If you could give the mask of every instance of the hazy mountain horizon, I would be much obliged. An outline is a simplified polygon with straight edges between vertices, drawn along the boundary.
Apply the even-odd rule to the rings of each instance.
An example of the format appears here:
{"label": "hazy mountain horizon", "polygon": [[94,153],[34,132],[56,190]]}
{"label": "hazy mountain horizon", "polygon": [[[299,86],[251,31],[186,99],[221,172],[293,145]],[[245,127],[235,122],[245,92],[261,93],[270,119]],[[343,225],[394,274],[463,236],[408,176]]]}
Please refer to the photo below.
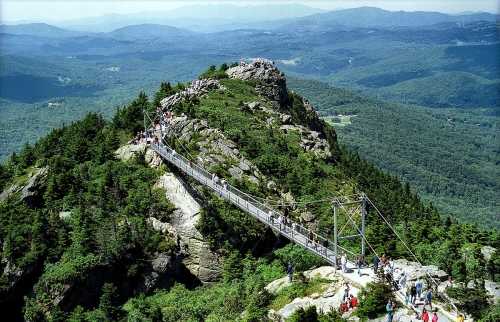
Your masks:
{"label": "hazy mountain horizon", "polygon": [[[363,26],[376,25],[398,26],[429,25],[445,22],[458,21],[459,16],[468,21],[484,20],[491,21],[500,19],[498,14],[484,11],[467,11],[456,14],[452,14],[435,11],[407,11],[401,10],[395,11],[387,10],[376,7],[361,7],[330,10],[324,10],[300,4],[277,4],[246,6],[242,6],[231,4],[208,4],[206,5],[189,5],[162,12],[140,12],[132,14],[111,14],[67,20],[49,21],[40,21],[28,20],[4,22],[3,25],[11,26],[43,23],[70,31],[87,32],[111,32],[124,27],[144,24],[168,26],[200,32],[213,32],[245,28],[256,29],[264,29],[299,21],[306,23],[313,23],[329,21],[342,25],[360,25],[355,22],[363,20]],[[359,14],[363,15],[363,19],[352,19]]]}

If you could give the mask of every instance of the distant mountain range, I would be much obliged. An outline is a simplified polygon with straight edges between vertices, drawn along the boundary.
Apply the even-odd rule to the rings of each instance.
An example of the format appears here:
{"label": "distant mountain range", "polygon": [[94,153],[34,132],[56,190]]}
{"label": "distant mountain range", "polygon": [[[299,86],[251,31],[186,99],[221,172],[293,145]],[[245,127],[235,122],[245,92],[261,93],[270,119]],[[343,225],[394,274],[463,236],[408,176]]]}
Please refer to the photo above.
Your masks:
{"label": "distant mountain range", "polygon": [[148,24],[142,24],[140,25],[133,25],[120,28],[106,34],[110,36],[116,39],[130,40],[153,39],[171,40],[177,38],[181,38],[190,36],[194,34],[194,32],[184,29],[182,29],[166,25]]}
{"label": "distant mountain range", "polygon": [[430,12],[418,11],[414,12],[400,11],[389,11],[373,7],[359,7],[361,8],[348,9],[316,14],[300,18],[295,19],[284,25],[287,28],[293,27],[316,28],[334,27],[338,26],[357,27],[362,27],[366,28],[373,27],[413,27],[433,25],[447,22],[466,23],[474,21],[488,21],[493,22],[498,20],[499,15],[487,13],[475,13],[460,15],[452,15],[436,12]]}
{"label": "distant mountain range", "polygon": [[283,19],[291,19],[323,12],[323,10],[299,4],[275,4],[244,6],[229,4],[211,4],[203,5],[199,4],[186,6],[163,12],[144,12],[136,14],[117,15],[117,14],[85,18],[74,20],[55,23],[62,27],[77,30],[97,32],[105,32],[131,25],[150,23],[152,24],[171,25],[181,28],[185,28],[200,32],[212,32],[230,29],[235,29],[250,26],[257,22],[266,21],[275,21]]}
{"label": "distant mountain range", "polygon": [[[243,22],[246,13],[241,13],[242,23],[237,23],[238,29],[207,33],[196,32],[179,26],[145,23],[126,26],[111,31],[89,32],[75,31],[41,23],[0,26],[1,38],[0,47],[2,54],[32,58],[35,64],[20,63],[15,57],[8,60],[15,64],[0,71],[0,75],[11,76],[17,73],[45,78],[48,72],[42,67],[49,64],[58,66],[59,74],[68,74],[67,70],[81,71],[92,60],[96,75],[89,77],[91,71],[87,69],[81,76],[69,78],[82,80],[95,88],[100,88],[102,84],[95,84],[104,65],[113,70],[126,62],[120,73],[104,79],[104,83],[126,84],[139,74],[131,66],[144,66],[144,61],[157,63],[149,68],[162,70],[165,64],[183,58],[187,68],[193,69],[197,62],[209,59],[217,63],[239,60],[243,58],[263,56],[276,61],[284,71],[296,76],[314,78],[339,86],[353,88],[387,99],[436,107],[497,107],[500,97],[498,89],[500,67],[498,61],[499,45],[497,15],[486,13],[476,13],[461,15],[450,15],[434,12],[393,12],[371,7],[363,7],[315,14],[303,17],[248,23]],[[220,12],[210,6],[206,16],[215,17]],[[126,70],[133,74],[126,80],[120,80]],[[305,12],[307,8],[297,7],[293,14]],[[252,7],[251,12],[256,13],[264,7]],[[195,16],[201,14],[193,9],[191,14]],[[189,10],[177,13],[187,16]],[[48,60],[41,63],[41,56]],[[169,66],[175,72],[178,67]],[[441,88],[434,86],[437,81]]]}
{"label": "distant mountain range", "polygon": [[[247,6],[240,6],[229,4],[220,4],[216,5],[198,5],[186,6],[165,12],[146,12],[135,14],[121,15],[115,14],[64,21],[53,22],[52,24],[69,30],[49,30],[48,25],[36,24],[24,24],[24,28],[13,29],[15,33],[42,35],[48,33],[58,34],[64,36],[71,35],[69,29],[87,32],[108,32],[128,26],[149,24],[156,25],[168,25],[183,29],[188,29],[198,32],[213,32],[238,29],[271,29],[279,27],[298,29],[321,29],[341,26],[348,27],[412,27],[432,25],[442,23],[467,23],[473,21],[485,21],[494,22],[499,20],[499,15],[482,12],[469,12],[453,15],[436,12],[418,11],[414,12],[402,11],[389,11],[373,7],[364,7],[331,11],[326,11],[298,4],[278,4]],[[9,29],[1,32],[13,33]]]}
{"label": "distant mountain range", "polygon": [[6,25],[0,25],[0,34],[23,35],[37,36],[40,37],[57,38],[74,37],[79,36],[87,34],[83,32],[65,29],[44,23],[26,23],[28,24]]}

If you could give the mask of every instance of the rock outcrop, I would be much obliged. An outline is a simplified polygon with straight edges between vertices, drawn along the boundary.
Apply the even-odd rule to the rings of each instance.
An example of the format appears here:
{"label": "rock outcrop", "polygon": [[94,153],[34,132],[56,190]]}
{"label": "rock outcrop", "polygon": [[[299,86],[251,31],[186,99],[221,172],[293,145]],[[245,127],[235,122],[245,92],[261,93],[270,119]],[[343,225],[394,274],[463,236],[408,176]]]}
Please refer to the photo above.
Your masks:
{"label": "rock outcrop", "polygon": [[398,259],[394,261],[396,267],[400,269],[405,272],[406,272],[407,276],[407,281],[415,281],[418,279],[426,279],[430,275],[434,279],[438,281],[445,281],[449,275],[447,273],[439,269],[436,265],[423,266],[418,263],[409,261],[404,259]]}
{"label": "rock outcrop", "polygon": [[487,292],[492,298],[492,302],[494,303],[498,303],[500,298],[500,283],[497,283],[490,280],[485,280],[484,285]]}
{"label": "rock outcrop", "polygon": [[322,138],[319,132],[311,130],[303,126],[299,125],[283,125],[279,128],[286,132],[292,131],[296,131],[300,134],[301,138],[300,146],[306,151],[310,152],[317,156],[317,157],[325,159],[331,157],[330,145],[326,139]]}
{"label": "rock outcrop", "polygon": [[200,80],[193,80],[190,86],[183,90],[161,100],[160,104],[163,109],[170,109],[174,106],[180,102],[190,100],[201,96],[207,93],[211,90],[216,89],[224,89],[221,85],[218,80],[212,79],[202,79]]}
{"label": "rock outcrop", "polygon": [[203,120],[194,119],[190,119],[186,116],[179,116],[172,119],[169,126],[165,132],[166,138],[174,138],[188,143],[196,135],[198,138],[196,142],[199,150],[197,157],[197,162],[204,167],[208,169],[216,165],[229,166],[228,171],[236,180],[248,180],[255,183],[259,183],[265,179],[259,170],[247,159],[241,155],[234,142],[226,138],[224,134],[219,129],[209,128],[207,122]]}
{"label": "rock outcrop", "polygon": [[45,183],[47,178],[49,168],[47,166],[40,168],[33,168],[28,174],[26,179],[21,183],[13,184],[4,190],[0,195],[0,201],[4,201],[11,196],[19,192],[20,199],[24,201],[29,205],[34,205],[36,201],[40,196],[43,191],[42,187]]}
{"label": "rock outcrop", "polygon": [[268,98],[279,105],[278,107],[284,106],[288,103],[289,99],[286,84],[286,80],[284,74],[276,67],[272,61],[261,59],[256,59],[249,63],[242,62],[238,65],[227,70],[226,72],[229,77],[244,80],[250,80],[257,81],[256,91],[263,96]]}
{"label": "rock outcrop", "polygon": [[115,156],[119,159],[123,161],[128,161],[135,158],[139,157],[140,155],[144,155],[145,161],[152,167],[157,167],[161,165],[162,161],[161,157],[151,149],[150,149],[145,142],[140,144],[128,144],[121,147],[115,151]]}
{"label": "rock outcrop", "polygon": [[219,255],[211,250],[207,242],[204,241],[201,233],[197,230],[196,225],[199,219],[201,207],[186,189],[181,181],[171,173],[167,173],[159,178],[156,187],[164,189],[168,200],[177,208],[172,215],[170,225],[156,223],[156,228],[171,233],[179,237],[181,252],[183,255],[183,262],[187,269],[203,283],[215,282],[219,278],[222,268],[222,261]]}
{"label": "rock outcrop", "polygon": [[[274,321],[284,321],[292,315],[296,311],[301,308],[305,309],[311,306],[315,306],[318,313],[327,313],[338,308],[342,300],[344,293],[343,287],[344,281],[340,276],[334,276],[334,271],[333,267],[325,266],[319,268],[307,271],[303,273],[307,280],[311,281],[317,278],[320,278],[325,281],[319,291],[304,297],[296,298],[291,302],[285,305],[281,308],[277,310],[269,310],[268,317]],[[265,287],[269,293],[276,294],[285,288],[291,285],[287,277],[283,277],[272,282]],[[351,294],[357,295],[358,289],[351,286],[350,291]]]}

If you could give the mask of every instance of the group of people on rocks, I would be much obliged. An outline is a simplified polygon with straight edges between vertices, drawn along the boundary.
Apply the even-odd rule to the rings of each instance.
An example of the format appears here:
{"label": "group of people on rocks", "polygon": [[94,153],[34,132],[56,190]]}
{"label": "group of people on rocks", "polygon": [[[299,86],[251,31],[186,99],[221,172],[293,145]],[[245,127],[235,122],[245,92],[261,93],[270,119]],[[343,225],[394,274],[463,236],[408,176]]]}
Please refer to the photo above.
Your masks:
{"label": "group of people on rocks", "polygon": [[[417,310],[416,313],[416,317],[415,315],[416,320],[421,320],[424,322],[438,322],[439,318],[437,314],[437,310],[431,313],[424,307],[420,315]],[[391,322],[393,321],[395,308],[396,306],[394,301],[390,299],[389,299],[386,305],[387,318],[387,322]],[[463,316],[459,315],[462,319],[460,322],[464,322],[463,321]],[[432,313],[432,318],[431,316]]]}
{"label": "group of people on rocks", "polygon": [[171,122],[174,116],[173,112],[169,110],[164,111],[161,107],[157,107],[156,111],[156,115],[160,116],[158,120],[155,120],[150,128],[144,131],[139,132],[131,141],[132,144],[149,144],[158,143],[161,138],[161,133],[164,133],[166,131],[167,127]]}
{"label": "group of people on rocks", "polygon": [[348,282],[345,282],[344,285],[345,286],[342,301],[340,305],[339,310],[341,314],[348,312],[350,310],[354,310],[358,305],[358,299],[355,295],[350,293],[350,287]]}

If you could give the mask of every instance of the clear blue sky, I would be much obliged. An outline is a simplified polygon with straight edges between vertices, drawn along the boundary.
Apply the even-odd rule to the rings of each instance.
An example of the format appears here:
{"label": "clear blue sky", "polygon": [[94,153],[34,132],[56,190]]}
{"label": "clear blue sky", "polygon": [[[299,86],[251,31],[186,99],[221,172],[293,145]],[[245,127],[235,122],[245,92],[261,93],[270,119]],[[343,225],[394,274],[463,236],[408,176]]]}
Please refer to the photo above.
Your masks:
{"label": "clear blue sky", "polygon": [[324,0],[296,1],[278,0],[256,1],[192,1],[146,0],[142,1],[132,0],[110,0],[92,1],[70,0],[54,0],[50,1],[44,0],[35,1],[31,0],[0,0],[0,21],[9,21],[27,20],[36,21],[60,21],[107,14],[125,14],[141,12],[150,12],[166,11],[180,6],[193,4],[228,3],[243,5],[270,3],[299,3],[313,7],[330,10],[363,6],[373,6],[391,10],[398,10],[415,11],[419,10],[455,13],[466,11],[486,11],[494,13],[498,11],[498,0],[380,0],[376,1],[354,0]]}

